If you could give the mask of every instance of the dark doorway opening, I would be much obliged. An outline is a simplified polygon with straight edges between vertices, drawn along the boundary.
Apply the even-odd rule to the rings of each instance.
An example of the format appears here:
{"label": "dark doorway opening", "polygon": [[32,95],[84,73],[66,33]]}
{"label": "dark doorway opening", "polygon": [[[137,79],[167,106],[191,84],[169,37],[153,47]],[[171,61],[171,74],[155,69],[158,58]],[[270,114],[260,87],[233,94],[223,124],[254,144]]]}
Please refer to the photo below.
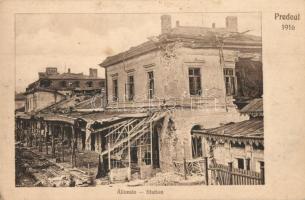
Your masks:
{"label": "dark doorway opening", "polygon": [[95,142],[96,138],[95,134],[91,134],[91,151],[95,151]]}
{"label": "dark doorway opening", "polygon": [[153,165],[152,163],[153,168],[160,168],[159,155],[159,136],[157,128],[155,128],[153,129],[152,138],[152,151],[153,151],[152,155]]}
{"label": "dark doorway opening", "polygon": [[82,131],[81,133],[82,141],[82,149],[84,150],[85,149],[86,141],[86,133]]}
{"label": "dark doorway opening", "polygon": [[131,168],[131,174],[139,173],[140,171],[140,169],[138,165],[138,149],[136,145],[134,144],[132,144],[130,148],[130,160],[131,164],[130,162]]}

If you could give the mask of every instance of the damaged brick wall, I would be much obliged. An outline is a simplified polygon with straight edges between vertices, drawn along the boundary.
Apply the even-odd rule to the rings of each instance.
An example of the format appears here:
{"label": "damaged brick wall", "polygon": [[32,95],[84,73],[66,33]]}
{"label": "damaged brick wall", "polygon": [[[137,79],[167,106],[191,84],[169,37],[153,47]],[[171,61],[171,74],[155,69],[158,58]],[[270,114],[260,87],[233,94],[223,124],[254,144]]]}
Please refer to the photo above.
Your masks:
{"label": "damaged brick wall", "polygon": [[164,125],[163,129],[160,133],[160,167],[162,171],[171,171],[173,166],[173,161],[183,161],[183,159],[192,159],[191,131],[192,128],[196,125],[200,125],[205,128],[211,128],[219,126],[221,123],[236,122],[249,119],[247,118],[249,117],[240,115],[237,111],[232,111],[228,112],[222,111],[208,112],[204,110],[198,110],[174,110],[171,115],[166,117],[164,121]]}

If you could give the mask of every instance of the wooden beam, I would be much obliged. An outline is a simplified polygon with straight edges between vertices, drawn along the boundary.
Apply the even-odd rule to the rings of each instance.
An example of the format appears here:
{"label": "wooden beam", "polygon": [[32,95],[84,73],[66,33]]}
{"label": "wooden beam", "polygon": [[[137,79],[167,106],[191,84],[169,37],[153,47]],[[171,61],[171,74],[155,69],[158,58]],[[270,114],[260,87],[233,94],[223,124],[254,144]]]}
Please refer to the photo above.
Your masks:
{"label": "wooden beam", "polygon": [[[125,121],[121,121],[123,122],[116,123],[109,126],[103,128],[97,129],[91,132],[92,133],[102,132],[103,131],[114,127],[119,125],[123,125],[127,122]],[[108,135],[107,133],[106,137]]]}
{"label": "wooden beam", "polygon": [[[110,150],[111,151],[118,147],[124,143],[128,141],[128,138],[125,138],[123,139],[116,144],[114,146],[107,150],[102,152],[101,154],[102,156],[106,154],[108,153],[106,152]],[[144,125],[142,129],[137,131],[134,133],[130,134],[130,137],[129,138],[131,139],[138,134],[138,133],[143,131],[147,128],[149,127],[146,125]]]}
{"label": "wooden beam", "polygon": [[[128,126],[136,121],[137,120],[132,120],[124,126],[121,128],[123,129],[127,127],[130,127]],[[121,135],[124,131],[121,131],[118,136],[115,142],[116,143],[119,139]],[[127,130],[127,136],[128,134],[129,130],[128,132]]]}

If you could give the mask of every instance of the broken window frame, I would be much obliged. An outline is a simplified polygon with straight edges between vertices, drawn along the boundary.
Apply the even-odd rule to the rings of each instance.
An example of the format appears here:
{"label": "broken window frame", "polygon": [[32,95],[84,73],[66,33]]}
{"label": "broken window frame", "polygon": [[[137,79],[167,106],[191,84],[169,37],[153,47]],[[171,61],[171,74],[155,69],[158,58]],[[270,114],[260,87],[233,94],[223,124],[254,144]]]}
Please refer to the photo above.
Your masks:
{"label": "broken window frame", "polygon": [[243,158],[236,158],[237,164],[238,165],[236,165],[238,169],[245,169],[245,159]]}
{"label": "broken window frame", "polygon": [[44,79],[40,81],[40,87],[47,88],[51,86],[52,85],[52,81],[48,79]]}
{"label": "broken window frame", "polygon": [[80,81],[74,81],[73,84],[75,87],[80,87]]}
{"label": "broken window frame", "polygon": [[103,81],[99,81],[99,85],[101,88],[105,88],[105,81],[101,80]]}
{"label": "broken window frame", "polygon": [[147,73],[148,83],[147,81],[148,87],[148,99],[153,99],[155,94],[154,81],[154,71],[148,71]]}
{"label": "broken window frame", "polygon": [[87,81],[86,84],[87,87],[93,87],[93,81]]}
{"label": "broken window frame", "polygon": [[118,100],[118,79],[116,78],[112,80],[112,98],[113,102],[117,102]]}
{"label": "broken window frame", "polygon": [[127,79],[127,85],[126,83],[127,87],[126,86],[127,90],[127,99],[128,101],[132,101],[134,100],[135,92],[134,76],[134,74],[128,74]]}
{"label": "broken window frame", "polygon": [[188,68],[189,84],[189,92],[191,96],[201,96],[202,92],[201,79],[201,68],[199,67],[190,67]]}
{"label": "broken window frame", "polygon": [[61,87],[67,87],[67,82],[64,80],[60,82]]}
{"label": "broken window frame", "polygon": [[192,149],[192,157],[194,158],[198,158],[203,156],[202,140],[202,137],[192,135],[191,139],[192,145],[191,143]]}
{"label": "broken window frame", "polygon": [[223,69],[224,77],[225,87],[226,91],[226,95],[228,96],[232,96],[236,95],[237,87],[236,88],[237,84],[236,79],[235,69],[231,68],[225,68]]}

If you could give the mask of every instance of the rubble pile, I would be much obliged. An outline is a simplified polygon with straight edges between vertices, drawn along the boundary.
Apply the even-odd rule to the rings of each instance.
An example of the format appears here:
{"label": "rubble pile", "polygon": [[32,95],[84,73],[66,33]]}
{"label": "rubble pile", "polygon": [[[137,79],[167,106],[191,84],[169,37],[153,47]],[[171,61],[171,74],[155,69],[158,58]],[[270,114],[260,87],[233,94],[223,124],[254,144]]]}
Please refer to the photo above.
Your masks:
{"label": "rubble pile", "polygon": [[157,173],[155,177],[152,178],[146,182],[146,185],[153,185],[157,186],[162,185],[162,186],[171,185],[176,185],[178,182],[183,180],[183,177],[176,174],[172,172],[163,173],[159,172],[161,173]]}
{"label": "rubble pile", "polygon": [[156,176],[146,181],[145,185],[156,186],[162,186],[181,185],[192,185],[205,184],[203,176],[196,175],[190,176],[189,175],[185,181],[185,179],[183,176],[179,175],[178,175],[173,172],[161,173],[162,172],[158,173],[157,172]]}
{"label": "rubble pile", "polygon": [[67,170],[62,167],[56,165],[48,160],[43,158],[29,150],[25,148],[16,148],[16,186],[36,186],[59,187],[71,187],[78,186],[83,187],[90,186],[94,184],[94,179],[91,173],[88,175],[75,169]]}

